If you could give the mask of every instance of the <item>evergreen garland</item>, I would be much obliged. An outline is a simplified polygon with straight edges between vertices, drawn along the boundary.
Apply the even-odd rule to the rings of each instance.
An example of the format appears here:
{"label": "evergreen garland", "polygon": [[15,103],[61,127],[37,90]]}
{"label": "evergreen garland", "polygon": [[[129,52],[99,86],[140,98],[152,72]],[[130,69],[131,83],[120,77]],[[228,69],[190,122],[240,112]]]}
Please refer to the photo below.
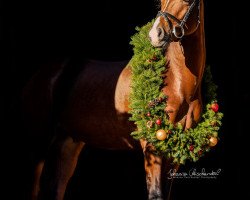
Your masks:
{"label": "evergreen garland", "polygon": [[[134,55],[130,63],[132,74],[132,81],[131,86],[132,91],[130,97],[130,114],[132,114],[130,120],[136,124],[137,128],[138,129],[130,134],[136,139],[145,139],[155,147],[156,153],[161,154],[169,158],[173,158],[173,163],[184,164],[188,160],[196,162],[204,153],[209,151],[212,146],[216,145],[218,136],[218,131],[222,123],[221,121],[223,116],[222,112],[218,112],[218,105],[216,99],[216,90],[217,86],[212,82],[212,76],[209,67],[206,67],[204,82],[207,88],[206,97],[208,101],[202,116],[202,121],[194,128],[184,131],[182,125],[178,124],[175,125],[169,122],[168,114],[164,110],[167,105],[167,96],[164,95],[162,91],[164,78],[164,73],[166,73],[166,59],[163,54],[161,48],[153,48],[148,38],[148,33],[153,24],[153,20],[141,28],[135,28],[139,32],[132,36],[130,44],[134,46]],[[156,134],[158,130],[165,132],[166,138],[161,139],[157,139]]]}

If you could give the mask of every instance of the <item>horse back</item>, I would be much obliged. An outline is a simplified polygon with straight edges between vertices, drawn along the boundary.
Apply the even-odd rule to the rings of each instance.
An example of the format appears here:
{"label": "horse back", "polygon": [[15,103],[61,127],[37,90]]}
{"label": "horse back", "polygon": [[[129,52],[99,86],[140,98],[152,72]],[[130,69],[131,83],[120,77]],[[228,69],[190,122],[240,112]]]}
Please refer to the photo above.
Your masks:
{"label": "horse back", "polygon": [[22,119],[25,129],[30,135],[32,137],[38,138],[42,137],[46,137],[47,134],[49,134],[52,125],[53,117],[53,104],[55,97],[54,93],[58,85],[60,79],[64,71],[67,61],[61,61],[51,62],[41,66],[38,71],[34,74],[24,87],[22,91],[22,102],[21,106],[22,112]]}

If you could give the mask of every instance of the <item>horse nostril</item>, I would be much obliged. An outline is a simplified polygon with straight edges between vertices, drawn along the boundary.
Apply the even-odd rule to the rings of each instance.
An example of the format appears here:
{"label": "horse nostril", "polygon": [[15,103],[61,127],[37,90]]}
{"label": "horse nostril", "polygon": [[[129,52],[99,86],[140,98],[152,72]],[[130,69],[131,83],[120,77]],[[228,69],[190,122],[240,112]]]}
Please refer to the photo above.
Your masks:
{"label": "horse nostril", "polygon": [[158,37],[161,35],[162,31],[162,29],[160,28],[158,28]]}
{"label": "horse nostril", "polygon": [[156,29],[158,30],[158,37],[160,40],[163,39],[164,35],[164,31],[163,28],[159,27],[161,28]]}

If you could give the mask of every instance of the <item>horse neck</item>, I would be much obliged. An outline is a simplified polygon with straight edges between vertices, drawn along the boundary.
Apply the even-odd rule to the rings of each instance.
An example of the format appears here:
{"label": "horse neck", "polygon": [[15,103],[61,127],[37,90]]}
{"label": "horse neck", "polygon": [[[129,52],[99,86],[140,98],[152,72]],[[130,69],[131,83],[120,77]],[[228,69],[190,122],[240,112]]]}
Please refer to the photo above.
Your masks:
{"label": "horse neck", "polygon": [[192,34],[184,38],[182,42],[181,43],[183,47],[184,51],[184,54],[188,67],[192,70],[199,80],[197,81],[201,81],[204,70],[206,58],[205,40],[204,19],[204,6],[203,1],[200,1],[200,23],[196,31]]}
{"label": "horse neck", "polygon": [[[185,36],[180,42],[171,42],[166,52],[166,56],[169,63],[169,69],[172,73],[168,74],[171,76],[182,76],[186,81],[188,80],[187,86],[190,90],[191,85],[195,85],[195,86],[190,93],[195,93],[201,82],[204,70],[205,65],[206,53],[205,45],[204,20],[203,3],[201,0],[200,15],[200,23],[197,29],[193,34]],[[171,80],[175,80],[174,78]]]}

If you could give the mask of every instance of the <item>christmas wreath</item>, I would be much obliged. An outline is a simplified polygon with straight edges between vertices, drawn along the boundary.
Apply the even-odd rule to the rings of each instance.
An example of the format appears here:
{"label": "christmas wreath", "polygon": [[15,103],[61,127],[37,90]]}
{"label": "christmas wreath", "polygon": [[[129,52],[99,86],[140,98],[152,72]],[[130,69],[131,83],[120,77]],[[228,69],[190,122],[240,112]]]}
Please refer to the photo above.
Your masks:
{"label": "christmas wreath", "polygon": [[130,120],[134,122],[137,127],[137,129],[130,134],[136,139],[145,139],[155,147],[155,152],[169,158],[173,158],[173,163],[183,164],[188,160],[195,162],[213,147],[218,143],[218,131],[222,123],[223,114],[219,110],[219,106],[216,99],[216,90],[217,86],[212,82],[212,76],[208,65],[204,74],[203,82],[206,87],[206,98],[207,104],[202,115],[202,121],[195,127],[184,131],[181,124],[174,124],[170,123],[168,115],[164,110],[167,104],[167,96],[164,95],[162,91],[163,79],[163,74],[166,70],[166,60],[161,49],[152,47],[152,46],[148,38],[148,34],[153,22],[151,22],[140,28],[135,28],[138,32],[133,36],[132,36],[130,44],[133,45],[134,55],[130,63],[132,74],[132,80],[131,87],[132,91],[130,97],[130,112],[131,116]]}

